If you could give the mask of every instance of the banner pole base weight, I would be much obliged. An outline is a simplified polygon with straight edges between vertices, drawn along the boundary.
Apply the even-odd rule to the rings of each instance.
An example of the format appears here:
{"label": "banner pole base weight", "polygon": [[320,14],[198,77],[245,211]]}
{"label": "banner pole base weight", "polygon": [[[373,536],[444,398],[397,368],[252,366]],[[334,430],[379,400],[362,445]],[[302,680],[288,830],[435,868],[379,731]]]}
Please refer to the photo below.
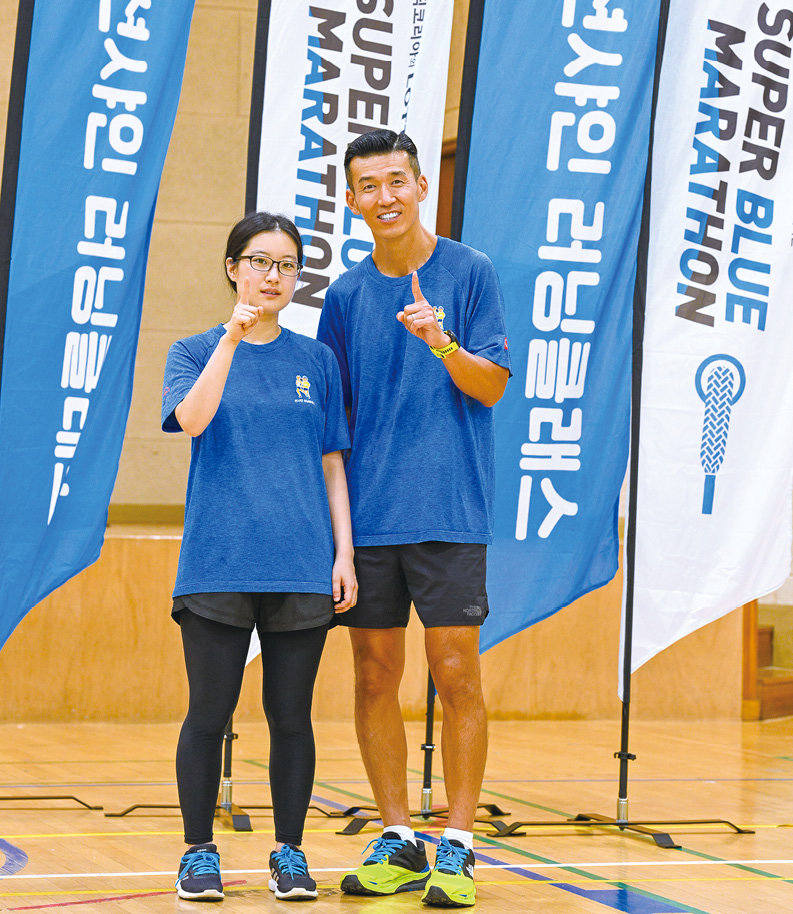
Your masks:
{"label": "banner pole base weight", "polygon": [[623,831],[634,832],[643,836],[652,837],[656,845],[663,848],[676,849],[681,847],[668,832],[659,831],[645,827],[651,825],[723,825],[738,834],[754,834],[753,830],[740,827],[727,820],[721,819],[671,820],[630,820],[606,816],[596,813],[581,813],[574,817],[560,821],[528,821],[514,822],[507,825],[493,821],[496,831],[488,834],[488,837],[514,837],[525,836],[527,832],[518,830],[525,828],[570,826],[577,827],[615,827]]}
{"label": "banner pole base weight", "polygon": [[222,804],[216,807],[215,818],[227,826],[238,832],[253,832],[249,814],[233,802],[229,802],[228,805]]}
{"label": "banner pole base weight", "polygon": [[433,792],[431,787],[429,788],[422,788],[421,795],[421,808],[420,812],[423,817],[428,818],[432,815],[432,800]]}

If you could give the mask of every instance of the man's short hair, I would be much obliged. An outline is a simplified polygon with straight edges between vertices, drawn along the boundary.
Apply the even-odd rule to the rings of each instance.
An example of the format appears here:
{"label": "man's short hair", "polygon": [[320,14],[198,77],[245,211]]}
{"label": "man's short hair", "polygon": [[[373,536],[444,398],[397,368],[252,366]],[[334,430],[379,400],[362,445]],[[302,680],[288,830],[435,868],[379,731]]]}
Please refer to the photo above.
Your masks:
{"label": "man's short hair", "polygon": [[351,181],[350,164],[354,158],[386,154],[393,152],[402,151],[407,152],[410,165],[416,179],[418,179],[421,173],[418,157],[417,149],[412,139],[403,132],[398,133],[388,129],[377,129],[360,135],[348,144],[345,155],[344,162],[345,173],[348,186],[352,189]]}

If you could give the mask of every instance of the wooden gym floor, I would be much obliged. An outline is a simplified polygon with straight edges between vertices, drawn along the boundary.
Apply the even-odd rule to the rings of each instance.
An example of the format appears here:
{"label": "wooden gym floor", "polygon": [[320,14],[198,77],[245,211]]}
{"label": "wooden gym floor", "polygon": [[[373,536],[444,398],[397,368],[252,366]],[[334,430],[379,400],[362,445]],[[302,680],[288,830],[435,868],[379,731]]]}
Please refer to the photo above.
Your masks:
{"label": "wooden gym floor", "polygon": [[[662,849],[649,837],[608,828],[536,827],[521,836],[495,837],[484,821],[476,832],[478,911],[661,914],[748,914],[793,910],[793,718],[762,722],[636,723],[631,728],[630,811],[632,819],[726,819],[755,831],[738,835],[719,825],[664,826],[682,847]],[[179,900],[173,890],[175,869],[182,850],[178,809],[140,810],[123,818],[111,818],[67,800],[10,798],[69,794],[112,813],[135,803],[176,803],[172,758],[177,724],[80,724],[0,725],[0,889],[0,910],[21,911],[69,909],[74,912],[196,912],[196,904]],[[587,721],[499,721],[491,723],[491,744],[482,803],[495,803],[505,811],[504,821],[555,820],[582,812],[615,813],[619,724]],[[335,834],[345,821],[310,813],[304,845],[321,894],[306,910],[374,914],[415,911],[422,908],[415,893],[372,899],[342,895],[337,888],[341,873],[360,862],[363,848],[379,832],[372,824],[356,837]],[[272,841],[272,821],[266,811],[251,810],[253,833],[236,832],[219,823],[216,833],[228,892],[219,913],[284,909],[267,890],[267,860]],[[349,721],[317,724],[318,761],[314,803],[330,811],[372,802]],[[244,723],[234,744],[234,801],[240,805],[268,803],[265,725]],[[409,723],[411,800],[419,805],[422,725]],[[439,820],[418,820],[417,829],[433,844],[440,833]],[[442,782],[436,781],[434,801],[443,802]]]}

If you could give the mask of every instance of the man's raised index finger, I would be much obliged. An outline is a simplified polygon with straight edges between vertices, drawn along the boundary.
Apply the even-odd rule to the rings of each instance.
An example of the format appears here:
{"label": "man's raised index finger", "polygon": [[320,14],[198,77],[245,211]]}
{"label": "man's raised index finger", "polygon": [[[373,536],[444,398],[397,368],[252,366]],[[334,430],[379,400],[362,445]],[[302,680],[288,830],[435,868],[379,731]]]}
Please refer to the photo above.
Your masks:
{"label": "man's raised index finger", "polygon": [[412,275],[412,290],[415,302],[421,301],[424,298],[420,288],[419,282],[418,275],[415,270]]}

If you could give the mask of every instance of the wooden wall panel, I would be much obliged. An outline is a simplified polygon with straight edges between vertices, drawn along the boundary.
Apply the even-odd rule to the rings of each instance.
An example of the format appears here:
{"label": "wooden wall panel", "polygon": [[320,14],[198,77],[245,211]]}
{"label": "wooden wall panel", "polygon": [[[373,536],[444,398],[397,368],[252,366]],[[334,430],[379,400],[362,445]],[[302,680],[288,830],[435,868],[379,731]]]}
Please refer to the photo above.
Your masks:
{"label": "wooden wall panel", "polygon": [[[187,694],[177,625],[170,619],[170,597],[180,542],[178,528],[151,529],[110,527],[100,560],[57,590],[27,615],[0,653],[0,721],[86,720],[169,721],[182,718]],[[618,719],[620,706],[616,697],[621,581],[619,576],[612,583],[484,654],[483,673],[489,715],[494,718]],[[632,715],[639,719],[739,719],[741,702],[741,614],[737,611],[668,648],[633,677]],[[314,710],[317,719],[343,719],[352,716],[352,660],[346,631],[337,628],[330,633],[318,680]],[[408,630],[408,658],[402,690],[405,717],[421,719],[425,707],[426,679],[422,628],[414,620]],[[247,671],[237,718],[261,718],[259,661]]]}

